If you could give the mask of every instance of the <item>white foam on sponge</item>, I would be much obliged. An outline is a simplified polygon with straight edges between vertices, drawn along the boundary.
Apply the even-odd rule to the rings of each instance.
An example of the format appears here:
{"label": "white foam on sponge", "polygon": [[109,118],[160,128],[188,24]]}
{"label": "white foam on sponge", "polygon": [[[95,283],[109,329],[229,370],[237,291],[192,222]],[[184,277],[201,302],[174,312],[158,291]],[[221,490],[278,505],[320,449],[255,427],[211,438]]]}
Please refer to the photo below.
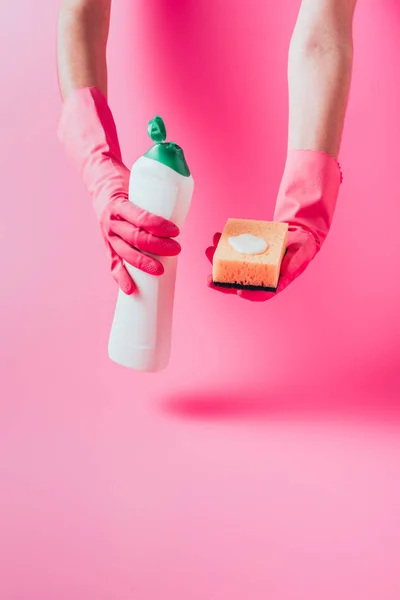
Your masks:
{"label": "white foam on sponge", "polygon": [[233,248],[238,252],[242,254],[252,255],[257,254],[261,254],[265,252],[268,247],[268,243],[263,239],[248,233],[244,233],[237,236],[228,237],[228,241],[232,248]]}

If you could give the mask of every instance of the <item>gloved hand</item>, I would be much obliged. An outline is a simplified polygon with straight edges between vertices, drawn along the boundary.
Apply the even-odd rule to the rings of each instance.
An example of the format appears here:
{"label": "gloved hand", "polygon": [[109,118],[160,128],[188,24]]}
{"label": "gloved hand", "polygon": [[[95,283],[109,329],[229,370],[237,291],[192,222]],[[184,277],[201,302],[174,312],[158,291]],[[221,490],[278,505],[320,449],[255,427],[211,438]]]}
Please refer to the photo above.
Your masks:
{"label": "gloved hand", "polygon": [[114,119],[104,96],[97,88],[76,89],[66,97],[64,102],[58,130],[58,135],[67,153],[81,174],[91,196],[108,252],[112,275],[123,292],[130,294],[135,291],[135,285],[124,265],[124,261],[139,269],[156,276],[162,275],[164,268],[160,261],[142,252],[160,256],[176,256],[181,250],[179,243],[175,240],[171,239],[179,235],[179,228],[172,222],[141,209],[130,203],[128,197],[130,172],[123,163]]}
{"label": "gloved hand", "polygon": [[[235,294],[242,298],[253,301],[266,301],[282,291],[300,275],[302,274],[321,248],[330,228],[332,221],[342,177],[340,167],[336,159],[325,153],[307,150],[289,150],[288,156],[276,204],[273,220],[289,224],[288,242],[287,251],[282,262],[280,279],[276,292],[250,291],[214,286],[211,274],[208,278],[208,286],[222,293],[229,294]],[[206,255],[212,264],[213,257],[221,234],[214,234],[213,245],[206,249]]]}

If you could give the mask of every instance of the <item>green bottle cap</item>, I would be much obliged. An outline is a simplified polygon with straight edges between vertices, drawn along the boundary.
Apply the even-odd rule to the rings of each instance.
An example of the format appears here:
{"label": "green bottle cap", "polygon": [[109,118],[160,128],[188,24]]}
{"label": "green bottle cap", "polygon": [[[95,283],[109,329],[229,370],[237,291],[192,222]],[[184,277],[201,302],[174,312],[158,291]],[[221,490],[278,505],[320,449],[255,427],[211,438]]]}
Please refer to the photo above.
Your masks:
{"label": "green bottle cap", "polygon": [[148,133],[150,137],[155,144],[145,155],[146,157],[157,161],[164,164],[178,173],[186,177],[190,176],[190,172],[187,164],[185,158],[182,148],[173,142],[166,142],[166,130],[165,125],[161,117],[157,116],[148,123]]}
{"label": "green bottle cap", "polygon": [[164,142],[166,139],[166,128],[164,123],[161,117],[156,116],[149,122],[148,127],[148,133],[151,139],[156,143]]}

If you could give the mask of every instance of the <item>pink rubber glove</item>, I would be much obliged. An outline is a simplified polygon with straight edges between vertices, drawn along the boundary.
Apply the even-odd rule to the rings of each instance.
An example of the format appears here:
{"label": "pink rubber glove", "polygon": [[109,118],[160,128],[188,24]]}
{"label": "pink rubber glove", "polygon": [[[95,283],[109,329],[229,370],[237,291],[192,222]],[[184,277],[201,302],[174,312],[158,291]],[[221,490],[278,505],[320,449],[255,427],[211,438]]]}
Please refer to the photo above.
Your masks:
{"label": "pink rubber glove", "polygon": [[[235,294],[242,298],[253,301],[265,301],[275,296],[302,274],[321,248],[330,228],[332,221],[342,177],[338,161],[330,155],[320,152],[305,150],[292,150],[288,152],[287,160],[276,204],[273,220],[289,223],[288,245],[286,254],[282,262],[280,278],[277,291],[271,292],[238,290],[233,288],[225,288],[213,285],[212,276],[208,276],[208,284],[211,288],[226,294]],[[221,234],[214,234],[213,245],[206,250],[206,254],[211,263]]]}
{"label": "pink rubber glove", "polygon": [[97,88],[86,88],[73,91],[64,101],[58,131],[58,135],[67,153],[77,167],[92,197],[94,207],[107,248],[113,277],[123,291],[127,294],[135,292],[135,285],[124,265],[124,261],[137,268],[153,275],[161,275],[165,269],[159,260],[142,253],[144,252],[160,256],[174,256],[179,254],[181,248],[178,242],[170,238],[176,237],[179,233],[178,227],[173,223],[137,207],[128,201],[130,171],[123,163],[114,119],[104,96]]}

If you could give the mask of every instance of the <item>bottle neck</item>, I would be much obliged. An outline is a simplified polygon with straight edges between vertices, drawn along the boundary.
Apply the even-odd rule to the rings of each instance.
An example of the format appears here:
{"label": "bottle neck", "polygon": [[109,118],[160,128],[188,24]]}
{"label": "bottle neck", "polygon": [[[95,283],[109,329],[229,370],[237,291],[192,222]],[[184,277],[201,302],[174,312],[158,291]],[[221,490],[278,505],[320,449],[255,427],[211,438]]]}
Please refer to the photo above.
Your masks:
{"label": "bottle neck", "polygon": [[190,171],[184,156],[182,148],[173,142],[161,142],[156,144],[144,155],[146,157],[164,164],[184,177],[190,177]]}

